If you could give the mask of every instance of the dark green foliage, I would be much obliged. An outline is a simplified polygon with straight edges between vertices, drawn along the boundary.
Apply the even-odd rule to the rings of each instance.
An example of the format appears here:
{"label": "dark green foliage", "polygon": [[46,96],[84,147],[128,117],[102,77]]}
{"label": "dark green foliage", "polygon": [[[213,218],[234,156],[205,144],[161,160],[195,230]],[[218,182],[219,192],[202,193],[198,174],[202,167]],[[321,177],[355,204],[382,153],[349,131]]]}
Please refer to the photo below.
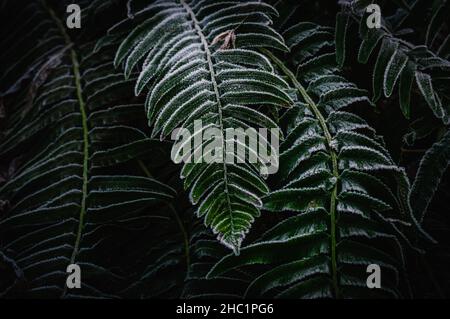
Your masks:
{"label": "dark green foliage", "polygon": [[[65,9],[69,1],[36,0],[22,6],[11,0],[0,3],[0,18],[5,25],[0,35],[0,297],[89,298],[397,298],[449,296],[448,183],[450,104],[450,77],[449,2],[444,0],[371,1],[367,0],[316,1],[184,0],[142,0],[80,1],[83,29],[70,31],[65,25]],[[237,135],[226,141],[226,131],[232,128],[280,129],[279,172],[267,177],[265,161],[259,157],[257,163],[182,163],[181,147],[170,140],[178,128],[193,130],[199,119],[205,128],[215,127],[221,136],[221,154],[226,155],[225,143],[237,141]],[[75,263],[82,268],[82,290],[66,288],[66,267]],[[368,29],[366,7],[374,2],[382,8],[382,29]],[[382,289],[369,289],[366,284],[369,264],[381,266]],[[251,151],[248,141],[241,146]]]}
{"label": "dark green foliage", "polygon": [[[402,222],[411,220],[406,197],[394,195],[408,192],[408,182],[404,172],[396,166],[379,139],[363,119],[345,110],[351,104],[369,100],[364,93],[342,77],[334,73],[335,65],[334,59],[326,64],[328,52],[317,56],[300,60],[296,55],[291,59],[298,61],[297,78],[277,57],[271,57],[291,81],[299,100],[294,108],[286,112],[280,120],[282,127],[286,133],[286,140],[281,146],[279,178],[281,187],[263,199],[265,209],[274,212],[297,212],[298,216],[288,217],[264,235],[260,242],[243,249],[240,258],[226,257],[211,270],[208,276],[215,276],[239,266],[261,264],[271,266],[269,271],[263,273],[249,284],[246,295],[257,296],[275,290],[278,298],[345,297],[398,296],[398,278],[404,267],[402,258],[403,248],[400,240],[405,239],[400,230]],[[394,279],[376,293],[366,288],[366,276],[362,269],[373,263],[380,265]],[[307,27],[297,25],[292,28],[308,34],[297,33],[297,39],[286,38],[291,47],[291,52],[301,51],[304,45],[323,40],[315,33],[310,33]],[[384,177],[398,181],[398,186],[406,189],[390,189],[388,180],[383,182]],[[391,241],[392,251],[378,249],[383,241]],[[308,86],[307,91],[300,82]],[[293,32],[287,29],[286,34]],[[298,253],[287,253],[294,250]]]}
{"label": "dark green foliage", "polygon": [[[369,28],[366,23],[368,15],[365,10],[365,1],[353,0],[343,5],[343,12],[338,14],[336,29],[337,63],[343,64],[345,48],[345,39],[347,31],[346,21],[350,20],[358,26],[361,43],[358,54],[358,62],[367,63],[370,57],[375,56],[378,46],[379,48],[373,73],[373,100],[378,101],[383,94],[386,98],[391,96],[397,83],[399,83],[399,96],[400,106],[405,116],[410,117],[410,103],[412,91],[412,82],[416,83],[417,88],[436,117],[442,120],[445,125],[449,124],[449,112],[448,89],[450,82],[450,62],[431,50],[431,46],[444,22],[441,16],[445,14],[447,6],[443,0],[432,13],[431,22],[428,26],[425,43],[430,46],[414,44],[396,35],[409,34],[409,30],[403,28],[401,23],[396,24],[391,22],[395,17],[383,15],[381,29]],[[421,1],[414,1],[414,7],[408,10],[414,11]],[[401,10],[405,11],[405,8],[397,10],[396,15]],[[435,31],[434,36],[430,36],[433,29]],[[441,45],[438,52],[443,50]]]}
{"label": "dark green foliage", "polygon": [[[148,7],[146,11],[135,16],[139,23],[120,45],[116,55],[115,65],[124,62],[126,77],[140,60],[147,56],[137,81],[135,92],[138,96],[147,84],[151,86],[146,103],[147,116],[153,129],[152,135],[164,139],[177,128],[186,128],[193,133],[194,121],[202,120],[203,125],[218,129],[222,134],[221,140],[227,142],[225,133],[228,128],[239,127],[246,129],[257,123],[272,123],[273,128],[278,126],[266,116],[247,107],[257,104],[273,107],[289,107],[292,102],[288,94],[283,91],[288,86],[282,79],[273,74],[270,64],[265,57],[254,51],[248,51],[252,48],[265,47],[286,50],[281,36],[268,26],[271,17],[277,13],[270,5],[254,2],[232,4],[211,2],[160,1]],[[199,205],[197,215],[205,218],[205,224],[218,234],[218,239],[238,253],[241,243],[255,218],[259,217],[261,204],[260,197],[269,191],[264,181],[255,173],[264,163],[260,160],[255,166],[226,164],[185,164],[181,174],[185,181],[185,187],[191,189],[190,196],[192,202]],[[226,52],[217,45],[223,33],[234,28],[240,28],[234,44],[240,49],[226,48]],[[221,151],[225,159],[226,153],[222,141]],[[242,21],[241,14],[248,14]],[[204,148],[210,142],[204,141]]]}
{"label": "dark green foliage", "polygon": [[[171,188],[154,179],[126,169],[119,171],[114,168],[132,160],[136,160],[148,153],[162,147],[146,135],[139,125],[142,103],[134,101],[131,94],[132,82],[124,80],[122,74],[113,72],[111,48],[92,55],[92,44],[86,43],[76,47],[71,46],[69,37],[53,9],[43,5],[37,7],[37,12],[49,26],[48,33],[54,33],[54,44],[50,45],[36,65],[37,73],[30,82],[29,89],[18,95],[15,102],[18,106],[5,123],[5,131],[0,148],[2,157],[18,158],[14,172],[1,188],[2,199],[7,201],[8,208],[4,213],[0,222],[0,229],[3,254],[12,259],[23,272],[29,296],[64,297],[74,293],[64,288],[67,264],[78,263],[85,271],[83,289],[73,291],[82,296],[101,297],[116,294],[127,285],[126,273],[115,265],[114,250],[121,250],[120,236],[113,240],[110,235],[116,233],[126,237],[130,230],[164,217],[153,214],[148,210],[148,206],[161,205],[174,199],[177,193]],[[108,282],[106,292],[96,286],[103,282]],[[10,72],[14,73],[17,67],[12,67]],[[37,33],[37,43],[41,35]]]}
{"label": "dark green foliage", "polygon": [[450,134],[448,131],[442,138],[442,139],[433,145],[426,153],[422,159],[411,192],[411,204],[414,209],[416,217],[420,220],[423,220],[426,211],[437,189],[450,161]]}

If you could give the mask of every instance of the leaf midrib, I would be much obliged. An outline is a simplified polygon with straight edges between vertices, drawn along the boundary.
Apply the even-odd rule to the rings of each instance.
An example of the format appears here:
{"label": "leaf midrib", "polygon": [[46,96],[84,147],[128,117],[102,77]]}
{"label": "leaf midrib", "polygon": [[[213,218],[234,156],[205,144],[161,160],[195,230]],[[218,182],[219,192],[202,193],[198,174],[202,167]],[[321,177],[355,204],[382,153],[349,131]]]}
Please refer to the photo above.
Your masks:
{"label": "leaf midrib", "polygon": [[286,75],[290,79],[305,101],[308,107],[319,121],[321,127],[324,133],[327,143],[327,147],[331,157],[332,163],[332,171],[333,175],[336,179],[336,181],[331,194],[330,207],[330,226],[331,248],[332,278],[333,289],[336,298],[339,298],[339,291],[337,275],[337,257],[336,248],[337,244],[336,231],[336,204],[339,173],[337,159],[337,155],[332,146],[333,139],[326,123],[326,121],[315,103],[309,95],[306,90],[296,77],[284,64],[284,63],[268,50],[264,49],[261,49],[265,55],[269,57]]}
{"label": "leaf midrib", "polygon": [[[77,94],[77,98],[81,115],[83,134],[83,160],[82,195],[80,212],[76,238],[69,264],[73,264],[74,263],[79,250],[84,224],[84,220],[86,213],[86,205],[88,190],[88,175],[89,153],[89,139],[88,135],[89,131],[87,121],[86,107],[82,92],[81,77],[79,67],[79,62],[77,54],[73,47],[73,43],[65,29],[61,21],[57,16],[53,9],[49,6],[45,0],[43,0],[44,5],[55,22],[65,41],[67,47],[71,47],[70,52],[71,60],[73,68]],[[67,286],[65,284],[62,296],[66,294],[67,290]]]}
{"label": "leaf midrib", "polygon": [[[211,78],[218,107],[218,113],[220,130],[222,135],[222,159],[226,159],[225,158],[225,140],[223,134],[224,130],[222,109],[222,105],[219,91],[216,79],[216,76],[212,60],[212,55],[210,50],[209,45],[198,20],[195,15],[192,9],[184,0],[180,0],[180,2],[188,13],[194,24],[196,32],[200,38],[205,51],[208,64],[208,67]],[[234,229],[233,218],[228,186],[227,172],[227,168],[225,160],[223,160],[224,185],[227,203],[228,208],[230,217],[230,232],[234,235]]]}

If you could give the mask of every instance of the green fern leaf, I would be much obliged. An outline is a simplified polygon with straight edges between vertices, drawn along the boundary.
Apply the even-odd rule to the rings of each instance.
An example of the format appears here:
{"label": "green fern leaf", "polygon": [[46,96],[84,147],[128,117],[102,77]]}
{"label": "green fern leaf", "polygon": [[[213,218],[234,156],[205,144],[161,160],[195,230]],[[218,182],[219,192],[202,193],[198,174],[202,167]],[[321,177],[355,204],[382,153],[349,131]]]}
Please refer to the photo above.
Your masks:
{"label": "green fern leaf", "polygon": [[[135,93],[139,94],[149,87],[146,105],[149,122],[153,129],[152,136],[159,136],[162,141],[177,128],[185,128],[193,132],[195,120],[202,120],[204,125],[219,131],[222,136],[221,152],[225,155],[225,134],[228,128],[250,128],[260,124],[264,127],[277,128],[275,122],[262,112],[255,109],[255,106],[268,107],[288,107],[293,102],[284,89],[288,87],[284,80],[273,73],[273,69],[266,57],[251,49],[262,47],[286,50],[283,40],[270,26],[270,17],[278,13],[270,6],[261,2],[221,1],[156,1],[141,13],[146,17],[124,40],[117,51],[115,64],[125,63],[125,75],[129,75],[134,67],[145,57],[136,85]],[[197,215],[205,217],[205,224],[211,227],[221,241],[237,253],[245,236],[254,220],[259,214],[261,203],[260,197],[269,190],[256,170],[264,163],[260,162],[256,165],[212,164],[185,164],[182,173],[186,187],[190,187],[191,202],[199,205]],[[173,153],[178,160],[180,149],[173,148]],[[249,145],[244,145],[247,151],[251,152]],[[204,131],[197,131],[198,136]]]}
{"label": "green fern leaf", "polygon": [[[110,264],[96,248],[111,244],[110,229],[132,227],[146,223],[153,218],[144,212],[147,207],[161,207],[174,199],[176,192],[170,187],[153,178],[130,174],[119,174],[111,168],[136,160],[161,146],[147,136],[133,120],[140,117],[141,103],[132,103],[129,95],[133,82],[124,80],[122,75],[111,73],[113,69],[111,48],[105,48],[92,55],[92,43],[73,43],[55,10],[44,3],[38,5],[35,14],[42,19],[57,40],[56,52],[59,63],[52,62],[55,58],[55,48],[48,42],[44,54],[29,52],[30,56],[36,59],[40,72],[25,91],[32,94],[18,95],[15,101],[15,110],[6,123],[6,133],[0,145],[0,155],[8,158],[23,153],[21,162],[16,171],[0,188],[0,200],[9,202],[9,207],[0,220],[1,252],[13,259],[27,280],[26,291],[20,291],[22,296],[35,297],[99,297],[112,296],[119,293],[126,275]],[[66,285],[67,274],[66,269],[69,264],[78,264],[83,271],[81,289],[69,290]],[[37,43],[47,36],[36,28],[32,32]],[[96,283],[103,281],[111,282],[107,291],[98,288]],[[116,250],[123,244],[115,242]]]}
{"label": "green fern leaf", "polygon": [[411,198],[411,202],[415,215],[418,220],[422,221],[424,216],[431,201],[448,166],[450,158],[450,134],[448,131],[442,138],[442,139],[433,145],[427,152],[422,159],[414,182],[412,186],[410,198]]}
{"label": "green fern leaf", "polygon": [[[400,106],[405,117],[409,118],[411,113],[410,107],[411,95],[413,91],[413,79],[415,75],[418,90],[436,117],[442,120],[444,126],[449,123],[449,113],[447,97],[445,90],[448,85],[449,62],[431,51],[431,47],[438,32],[431,36],[431,30],[438,30],[442,25],[442,16],[449,7],[445,5],[437,6],[431,22],[428,26],[426,42],[429,46],[417,46],[401,38],[402,30],[397,30],[387,22],[388,18],[382,21],[382,27],[370,29],[365,26],[367,17],[364,6],[358,6],[359,0],[353,0],[342,6],[343,11],[336,16],[337,21],[348,19],[351,23],[359,23],[361,43],[358,55],[358,62],[366,64],[374,53],[380,42],[382,43],[378,53],[373,74],[373,102],[378,101],[382,96],[389,97],[394,93],[395,86],[399,81],[399,96]],[[342,21],[336,30],[343,34],[336,37],[336,51],[338,62],[342,61],[342,47],[344,23]],[[413,7],[418,7],[417,1]],[[445,41],[441,44],[445,46]]]}
{"label": "green fern leaf", "polygon": [[[364,120],[343,110],[354,101],[348,97],[345,103],[335,102],[345,96],[358,98],[354,85],[335,73],[335,60],[329,60],[329,64],[320,64],[327,75],[321,76],[301,71],[309,68],[299,68],[297,77],[287,68],[283,62],[270,53],[266,52],[288,78],[302,100],[284,114],[280,121],[286,133],[286,138],[281,147],[279,179],[281,188],[263,198],[265,209],[275,212],[294,212],[298,214],[286,219],[267,232],[259,241],[242,249],[240,257],[226,256],[215,265],[208,274],[208,278],[228,276],[230,272],[245,266],[258,269],[256,265],[267,265],[260,268],[259,276],[250,281],[246,294],[251,297],[274,296],[281,298],[349,298],[353,296],[399,296],[400,271],[404,262],[401,252],[408,240],[396,223],[400,221],[413,223],[406,198],[396,195],[397,191],[407,194],[409,185],[404,171],[395,164],[382,144],[377,141],[373,132]],[[375,293],[366,287],[365,268],[371,264],[378,264],[392,280]],[[379,241],[391,241],[393,249],[389,252],[377,248]],[[390,187],[392,181],[398,181],[399,190]],[[299,81],[310,85],[307,91]],[[320,56],[312,60],[327,61]],[[328,95],[333,91],[346,93]],[[390,177],[385,180],[381,175]]]}

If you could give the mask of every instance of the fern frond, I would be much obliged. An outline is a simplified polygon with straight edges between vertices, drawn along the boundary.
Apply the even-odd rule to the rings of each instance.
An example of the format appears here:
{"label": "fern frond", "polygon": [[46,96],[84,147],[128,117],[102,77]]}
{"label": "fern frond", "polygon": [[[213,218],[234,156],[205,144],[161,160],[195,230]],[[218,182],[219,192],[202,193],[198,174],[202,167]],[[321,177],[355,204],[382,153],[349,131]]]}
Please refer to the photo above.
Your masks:
{"label": "fern frond", "polygon": [[[186,128],[194,136],[203,135],[205,127],[218,130],[222,139],[217,152],[222,153],[222,163],[200,164],[186,163],[182,171],[185,187],[191,189],[191,201],[199,206],[197,214],[204,217],[206,225],[211,227],[221,241],[237,253],[245,236],[255,218],[260,215],[261,198],[268,190],[258,171],[263,163],[240,165],[225,163],[226,152],[225,144],[236,142],[236,137],[226,141],[226,131],[230,128],[250,128],[259,125],[277,128],[276,124],[262,111],[255,107],[267,108],[288,107],[293,102],[284,90],[288,84],[275,74],[267,58],[251,49],[262,47],[286,50],[283,40],[270,26],[272,17],[278,13],[270,6],[258,1],[182,1],[157,1],[133,15],[138,24],[120,45],[116,55],[115,65],[124,64],[126,77],[143,60],[135,90],[136,96],[148,89],[146,108],[149,123],[153,129],[152,136],[159,136],[162,140],[178,128]],[[110,36],[120,33],[122,23],[110,30]],[[203,128],[194,132],[196,120],[202,120]],[[181,150],[174,147],[173,152],[177,157]],[[253,151],[247,142],[244,146],[248,152]],[[202,150],[208,145],[209,141],[203,141]],[[198,162],[204,161],[201,153]],[[186,143],[193,143],[191,138]]]}
{"label": "fern frond", "polygon": [[[343,65],[345,57],[345,35],[350,25],[358,25],[361,44],[359,48],[358,59],[360,63],[366,64],[371,56],[375,56],[376,48],[380,46],[373,73],[373,102],[379,100],[382,96],[389,97],[393,94],[395,87],[398,86],[398,91],[400,107],[405,117],[410,118],[411,113],[410,106],[414,83],[418,90],[436,118],[440,119],[444,125],[448,125],[450,121],[450,113],[447,88],[449,84],[450,74],[450,62],[432,51],[427,45],[415,45],[401,38],[402,30],[389,23],[388,19],[383,19],[381,28],[368,28],[366,23],[367,17],[365,10],[364,1],[354,0],[342,5],[343,11],[337,15],[336,42],[338,63]],[[444,7],[436,11],[435,18],[430,23],[425,43],[431,44],[430,30],[440,27],[437,16],[441,15],[445,12]]]}
{"label": "fern frond", "polygon": [[[36,59],[36,67],[41,71],[31,83],[25,94],[18,95],[16,107],[6,124],[6,133],[0,145],[1,157],[13,157],[23,153],[18,169],[0,189],[0,199],[9,203],[9,207],[0,218],[0,248],[5,255],[14,260],[26,279],[26,291],[21,292],[21,296],[70,297],[97,297],[112,296],[121,290],[125,276],[112,260],[98,253],[101,246],[106,255],[108,250],[120,249],[121,244],[111,242],[110,233],[112,229],[124,229],[148,223],[153,217],[143,211],[150,206],[163,207],[164,203],[172,201],[176,194],[172,188],[154,179],[130,173],[118,173],[112,167],[128,163],[159,147],[159,142],[151,139],[136,124],[135,118],[139,119],[142,103],[134,103],[129,94],[133,80],[123,80],[122,74],[113,74],[112,51],[106,49],[96,54],[90,54],[93,45],[86,43],[73,43],[54,9],[44,4],[36,13],[48,27],[48,33],[42,33],[35,40],[45,40],[48,34],[53,34],[59,51],[55,54],[53,46],[49,47],[43,55],[32,52],[27,53],[30,59]],[[69,264],[78,264],[82,270],[82,289],[68,290],[66,284],[67,273],[66,269]],[[111,283],[107,292],[96,287],[102,280]],[[7,92],[14,91],[15,84]]]}
{"label": "fern frond", "polygon": [[419,221],[422,221],[424,216],[431,201],[447,168],[450,161],[450,132],[447,132],[443,137],[428,150],[420,162],[420,166],[413,184],[410,197],[412,206],[416,217]]}
{"label": "fern frond", "polygon": [[[370,102],[365,93],[336,73],[336,57],[318,50],[316,56],[305,60],[301,52],[303,43],[309,51],[312,40],[306,41],[310,30],[319,28],[305,23],[292,27],[305,33],[296,33],[295,38],[287,37],[295,61],[301,61],[296,76],[284,63],[272,54],[266,52],[287,77],[297,92],[299,100],[294,107],[286,112],[281,119],[281,126],[285,129],[286,138],[281,147],[279,179],[279,189],[263,198],[264,208],[273,212],[293,212],[298,214],[286,219],[267,232],[259,241],[242,249],[240,257],[226,256],[211,269],[207,278],[226,275],[230,270],[253,267],[258,274],[247,287],[246,297],[275,296],[281,298],[312,298],[397,297],[401,295],[400,283],[401,279],[400,271],[404,269],[404,245],[410,245],[408,238],[404,235],[405,227],[414,223],[407,201],[409,186],[404,170],[395,164],[379,138],[363,119],[344,109],[355,102]],[[371,290],[366,285],[366,267],[371,264],[378,264],[389,279],[383,283],[381,289]],[[380,243],[390,243],[391,249],[381,249]]]}

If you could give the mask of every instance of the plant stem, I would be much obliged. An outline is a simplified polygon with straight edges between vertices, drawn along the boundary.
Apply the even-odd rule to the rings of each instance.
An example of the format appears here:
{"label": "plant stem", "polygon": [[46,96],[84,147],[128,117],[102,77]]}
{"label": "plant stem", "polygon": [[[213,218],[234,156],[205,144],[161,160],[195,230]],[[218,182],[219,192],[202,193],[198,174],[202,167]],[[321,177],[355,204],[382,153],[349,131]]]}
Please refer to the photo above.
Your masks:
{"label": "plant stem", "polygon": [[330,226],[331,248],[332,283],[335,297],[338,298],[340,297],[338,285],[337,270],[337,257],[336,248],[337,244],[336,225],[336,203],[339,174],[337,159],[337,155],[332,146],[333,139],[327,126],[326,121],[315,103],[293,73],[284,64],[284,63],[268,50],[264,49],[260,49],[264,54],[270,58],[291,81],[297,90],[298,90],[310,109],[318,120],[325,136],[328,150],[331,156],[332,164],[332,170],[333,176],[337,179],[332,191],[330,203]]}
{"label": "plant stem", "polygon": [[[67,46],[70,47],[70,52],[76,88],[78,102],[81,115],[83,134],[83,165],[82,188],[82,193],[81,206],[79,215],[78,230],[77,228],[76,238],[69,264],[74,264],[79,250],[84,224],[84,220],[86,213],[86,203],[88,191],[88,182],[89,148],[89,139],[88,135],[89,131],[87,121],[87,115],[85,107],[85,103],[83,98],[81,80],[78,57],[76,52],[73,48],[73,44],[60,19],[56,15],[53,9],[43,0],[43,4],[47,9],[50,15],[55,22],[65,41]],[[67,286],[64,286],[62,297],[67,293]]]}
{"label": "plant stem", "polygon": [[[224,133],[225,131],[223,122],[222,105],[214,68],[212,60],[212,55],[210,50],[209,45],[198,20],[195,14],[189,5],[184,0],[180,0],[180,2],[183,6],[189,15],[194,24],[195,29],[201,41],[204,48],[206,57],[208,64],[209,71],[214,90],[217,103],[218,114],[219,122],[219,128],[222,133],[222,149],[223,165],[224,187],[224,192],[226,197],[227,207],[229,212],[230,218],[230,233],[233,235],[235,232],[235,227],[233,222],[233,218],[230,195],[229,193],[228,178],[227,167],[225,158],[226,156],[225,138]],[[232,245],[235,253],[238,254],[239,249],[233,241]]]}

